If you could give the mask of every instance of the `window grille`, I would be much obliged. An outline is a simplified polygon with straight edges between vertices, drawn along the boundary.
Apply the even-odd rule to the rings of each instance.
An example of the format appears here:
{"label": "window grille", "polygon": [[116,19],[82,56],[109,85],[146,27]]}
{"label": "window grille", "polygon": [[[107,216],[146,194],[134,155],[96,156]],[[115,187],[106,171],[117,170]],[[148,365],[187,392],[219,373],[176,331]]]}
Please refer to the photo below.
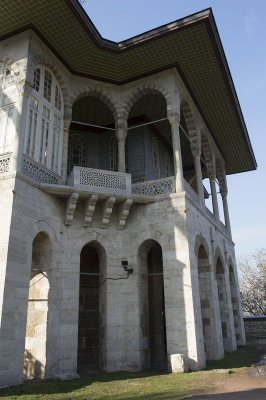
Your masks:
{"label": "window grille", "polygon": [[33,89],[32,94],[29,99],[28,108],[27,126],[25,140],[24,153],[54,172],[61,176],[61,171],[63,144],[63,106],[62,97],[59,86],[51,72],[42,66],[35,68],[34,74]]}
{"label": "window grille", "polygon": [[160,177],[160,173],[159,156],[159,149],[157,140],[154,136],[152,139],[152,151],[153,169],[153,174],[155,178],[159,178]]}
{"label": "window grille", "polygon": [[86,165],[87,142],[85,138],[81,135],[77,133],[74,133],[69,136],[69,149],[68,166],[68,170],[70,173],[74,166],[80,166],[85,167]]}
{"label": "window grille", "polygon": [[166,177],[170,177],[171,175],[171,167],[169,154],[166,150],[165,155],[165,175]]}
{"label": "window grille", "polygon": [[36,91],[39,92],[40,86],[41,72],[40,68],[36,68],[34,72],[34,81],[33,86]]}

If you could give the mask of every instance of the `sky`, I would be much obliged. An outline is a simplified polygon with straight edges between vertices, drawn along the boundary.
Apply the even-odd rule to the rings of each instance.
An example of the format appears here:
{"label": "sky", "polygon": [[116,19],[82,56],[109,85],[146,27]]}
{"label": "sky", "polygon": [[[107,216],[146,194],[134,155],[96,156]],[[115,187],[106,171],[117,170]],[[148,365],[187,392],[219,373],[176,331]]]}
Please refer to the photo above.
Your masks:
{"label": "sky", "polygon": [[144,0],[106,0],[96,1],[88,0],[83,2],[83,6],[98,30],[103,37],[115,41],[120,41],[201,10],[212,7],[213,12],[232,76],[258,165],[258,169],[255,171],[228,176],[228,199],[233,239],[236,244],[236,256],[254,253],[257,248],[266,247],[266,133],[266,48],[265,44],[266,38],[266,0]]}

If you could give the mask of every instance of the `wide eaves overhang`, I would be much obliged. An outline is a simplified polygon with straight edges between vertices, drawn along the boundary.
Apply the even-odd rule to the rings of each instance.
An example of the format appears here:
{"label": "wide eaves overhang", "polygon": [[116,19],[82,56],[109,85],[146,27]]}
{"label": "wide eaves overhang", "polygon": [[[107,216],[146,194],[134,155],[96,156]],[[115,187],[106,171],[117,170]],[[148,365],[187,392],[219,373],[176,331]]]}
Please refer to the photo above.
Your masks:
{"label": "wide eaves overhang", "polygon": [[231,174],[256,169],[256,162],[227,62],[211,9],[205,10],[147,32],[119,43],[112,42],[101,37],[99,33],[77,0],[1,0],[0,17],[0,41],[30,28],[34,30],[73,74],[120,85],[154,73],[174,67],[176,67],[224,158],[226,162],[226,173]]}

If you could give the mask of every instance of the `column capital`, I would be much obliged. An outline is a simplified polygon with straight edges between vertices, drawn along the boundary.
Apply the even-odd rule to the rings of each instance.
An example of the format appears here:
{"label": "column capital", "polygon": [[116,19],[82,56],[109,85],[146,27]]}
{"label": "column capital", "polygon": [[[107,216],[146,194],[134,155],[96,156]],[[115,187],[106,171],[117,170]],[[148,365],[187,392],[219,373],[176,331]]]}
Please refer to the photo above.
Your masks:
{"label": "column capital", "polygon": [[168,113],[168,119],[170,123],[171,126],[174,127],[179,127],[180,121],[180,114],[176,112],[177,113]]}
{"label": "column capital", "polygon": [[116,122],[116,137],[118,141],[125,141],[125,140],[127,136],[127,128],[128,130],[127,120],[122,118],[119,118]]}
{"label": "column capital", "polygon": [[200,160],[201,156],[201,149],[199,145],[194,143],[192,143],[191,146],[191,151],[194,159],[198,159],[199,158]]}
{"label": "column capital", "polygon": [[67,117],[66,117],[64,119],[64,131],[69,131],[69,129],[71,122],[71,118]]}
{"label": "column capital", "polygon": [[228,192],[226,189],[221,189],[220,192],[222,199],[223,199],[227,198]]}

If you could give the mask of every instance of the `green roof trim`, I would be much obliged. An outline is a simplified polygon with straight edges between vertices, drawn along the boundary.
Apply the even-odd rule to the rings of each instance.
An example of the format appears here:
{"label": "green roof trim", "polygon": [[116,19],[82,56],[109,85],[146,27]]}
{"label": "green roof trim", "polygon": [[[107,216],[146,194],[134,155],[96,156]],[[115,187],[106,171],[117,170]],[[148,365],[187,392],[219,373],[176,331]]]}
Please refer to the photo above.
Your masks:
{"label": "green roof trim", "polygon": [[226,161],[226,170],[228,174],[252,170],[257,166],[242,113],[216,25],[211,9],[207,9],[129,39],[118,43],[102,38],[82,7],[77,0],[1,0],[0,29],[0,41],[27,29],[33,29],[68,69],[74,74],[120,85],[160,71],[175,67],[178,71],[213,137]]}

